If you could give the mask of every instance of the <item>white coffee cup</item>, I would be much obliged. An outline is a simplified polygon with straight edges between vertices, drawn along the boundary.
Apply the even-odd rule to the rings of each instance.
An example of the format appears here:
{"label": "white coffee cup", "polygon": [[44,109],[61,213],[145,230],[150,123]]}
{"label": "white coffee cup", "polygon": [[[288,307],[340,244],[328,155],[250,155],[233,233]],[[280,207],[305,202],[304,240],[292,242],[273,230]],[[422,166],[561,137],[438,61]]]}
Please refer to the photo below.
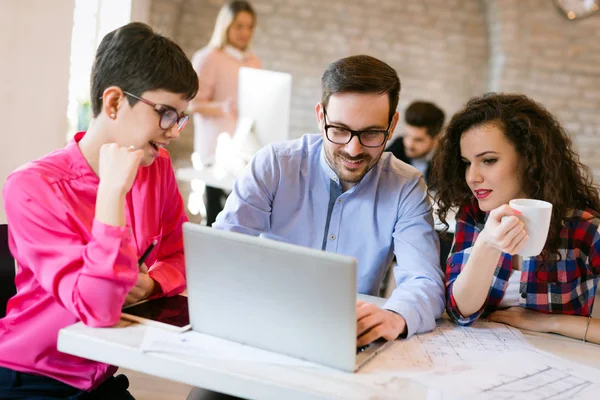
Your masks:
{"label": "white coffee cup", "polygon": [[548,234],[552,213],[552,204],[545,201],[530,199],[514,199],[509,201],[509,206],[513,209],[519,211],[522,215],[518,217],[525,224],[525,229],[529,238],[527,242],[519,249],[518,254],[525,257],[533,257],[539,255],[542,251],[545,245]]}

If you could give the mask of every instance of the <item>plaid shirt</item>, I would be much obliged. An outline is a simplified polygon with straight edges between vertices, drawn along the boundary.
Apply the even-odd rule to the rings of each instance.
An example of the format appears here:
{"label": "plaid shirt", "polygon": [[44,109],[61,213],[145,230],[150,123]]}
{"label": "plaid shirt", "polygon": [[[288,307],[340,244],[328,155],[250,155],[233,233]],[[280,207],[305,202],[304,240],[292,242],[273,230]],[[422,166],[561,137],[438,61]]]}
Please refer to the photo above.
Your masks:
{"label": "plaid shirt", "polygon": [[[520,289],[520,306],[545,313],[555,313],[587,316],[591,315],[596,288],[600,279],[600,215],[592,210],[574,210],[564,221],[559,249],[560,256],[552,255],[545,263],[540,256],[523,259]],[[459,313],[453,293],[453,284],[467,262],[473,246],[486,221],[487,214],[479,209],[477,201],[473,200],[472,204],[462,207],[458,215],[454,242],[446,266],[446,294],[447,312],[452,319],[461,325],[469,325],[481,316],[485,316],[496,310],[505,293],[512,270],[512,256],[503,252],[500,256],[486,301],[480,310],[472,315],[465,317]]]}

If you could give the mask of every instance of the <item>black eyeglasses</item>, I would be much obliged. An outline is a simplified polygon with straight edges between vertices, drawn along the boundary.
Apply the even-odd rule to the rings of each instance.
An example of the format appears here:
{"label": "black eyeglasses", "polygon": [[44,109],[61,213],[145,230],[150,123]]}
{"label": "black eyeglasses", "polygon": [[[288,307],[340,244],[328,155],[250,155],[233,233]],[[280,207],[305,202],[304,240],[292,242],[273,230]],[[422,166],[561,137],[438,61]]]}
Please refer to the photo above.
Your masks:
{"label": "black eyeglasses", "polygon": [[134,98],[148,105],[153,107],[160,117],[159,122],[159,127],[164,130],[169,130],[176,124],[179,131],[183,129],[187,123],[189,119],[189,115],[184,112],[178,114],[177,110],[170,106],[157,104],[145,99],[144,99],[126,91],[124,91],[125,94]]}
{"label": "black eyeglasses", "polygon": [[335,144],[344,145],[350,143],[353,137],[357,136],[360,143],[363,147],[372,148],[376,148],[383,145],[388,135],[391,124],[391,120],[388,124],[388,128],[385,130],[369,129],[367,130],[355,131],[348,128],[334,125],[327,125],[327,116],[325,108],[323,108],[324,118],[325,123],[324,127],[326,136],[329,141]]}

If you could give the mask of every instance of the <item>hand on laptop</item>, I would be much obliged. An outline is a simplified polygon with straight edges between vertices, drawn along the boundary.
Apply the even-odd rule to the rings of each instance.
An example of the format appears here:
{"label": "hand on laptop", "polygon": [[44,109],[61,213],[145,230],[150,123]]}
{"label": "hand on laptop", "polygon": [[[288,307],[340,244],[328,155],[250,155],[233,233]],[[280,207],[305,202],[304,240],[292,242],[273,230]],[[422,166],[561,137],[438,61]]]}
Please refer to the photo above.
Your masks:
{"label": "hand on laptop", "polygon": [[406,329],[406,322],[401,315],[388,310],[381,309],[377,305],[358,300],[356,305],[357,323],[357,347],[362,347],[380,338],[390,341],[399,337]]}
{"label": "hand on laptop", "polygon": [[148,271],[146,264],[142,264],[139,271],[138,278],[136,284],[130,291],[127,295],[125,301],[125,305],[129,305],[137,302],[149,297],[149,295],[153,293],[155,286],[155,281],[149,276]]}

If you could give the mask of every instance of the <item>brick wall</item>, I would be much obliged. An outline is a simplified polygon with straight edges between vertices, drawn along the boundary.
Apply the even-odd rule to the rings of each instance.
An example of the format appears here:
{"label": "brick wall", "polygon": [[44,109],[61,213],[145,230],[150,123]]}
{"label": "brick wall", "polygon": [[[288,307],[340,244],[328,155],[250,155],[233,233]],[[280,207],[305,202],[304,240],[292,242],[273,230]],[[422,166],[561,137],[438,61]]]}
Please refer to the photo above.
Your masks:
{"label": "brick wall", "polygon": [[[294,76],[291,121],[291,136],[296,137],[316,130],[314,107],[320,96],[320,78],[328,63],[347,55],[365,53],[382,59],[397,69],[402,83],[399,112],[415,99],[433,100],[444,109],[449,117],[470,97],[489,90],[522,92],[541,102],[557,115],[573,135],[583,161],[593,168],[596,178],[600,176],[600,118],[600,15],[578,21],[570,21],[561,16],[550,0],[253,0],[259,18],[252,50],[262,59],[264,68],[289,72]],[[225,0],[152,0],[151,23],[176,40],[190,56],[209,41],[218,10]],[[188,165],[193,145],[190,125],[184,133],[182,140],[171,149],[176,165]]]}
{"label": "brick wall", "polygon": [[583,20],[569,21],[560,14],[550,1],[540,0],[485,0],[485,6],[490,43],[491,61],[489,85],[491,90],[523,92],[542,103],[559,118],[571,133],[578,148],[582,161],[593,169],[596,179],[600,179],[600,110],[600,14]]}
{"label": "brick wall", "polygon": [[[420,2],[399,0],[253,0],[258,16],[258,23],[252,50],[261,58],[264,68],[292,73],[293,88],[290,132],[293,138],[316,130],[314,107],[320,98],[320,78],[329,63],[345,56],[363,53],[382,59],[398,70],[402,85],[399,108],[401,112],[412,100],[421,99],[435,101],[448,113],[454,112],[469,97],[483,91],[486,87],[488,54],[483,5],[479,0],[427,0]],[[211,35],[216,17],[223,0],[152,0],[151,24],[175,39],[190,56],[207,43]],[[191,126],[178,145],[171,150],[181,164],[187,161],[192,148]]]}

